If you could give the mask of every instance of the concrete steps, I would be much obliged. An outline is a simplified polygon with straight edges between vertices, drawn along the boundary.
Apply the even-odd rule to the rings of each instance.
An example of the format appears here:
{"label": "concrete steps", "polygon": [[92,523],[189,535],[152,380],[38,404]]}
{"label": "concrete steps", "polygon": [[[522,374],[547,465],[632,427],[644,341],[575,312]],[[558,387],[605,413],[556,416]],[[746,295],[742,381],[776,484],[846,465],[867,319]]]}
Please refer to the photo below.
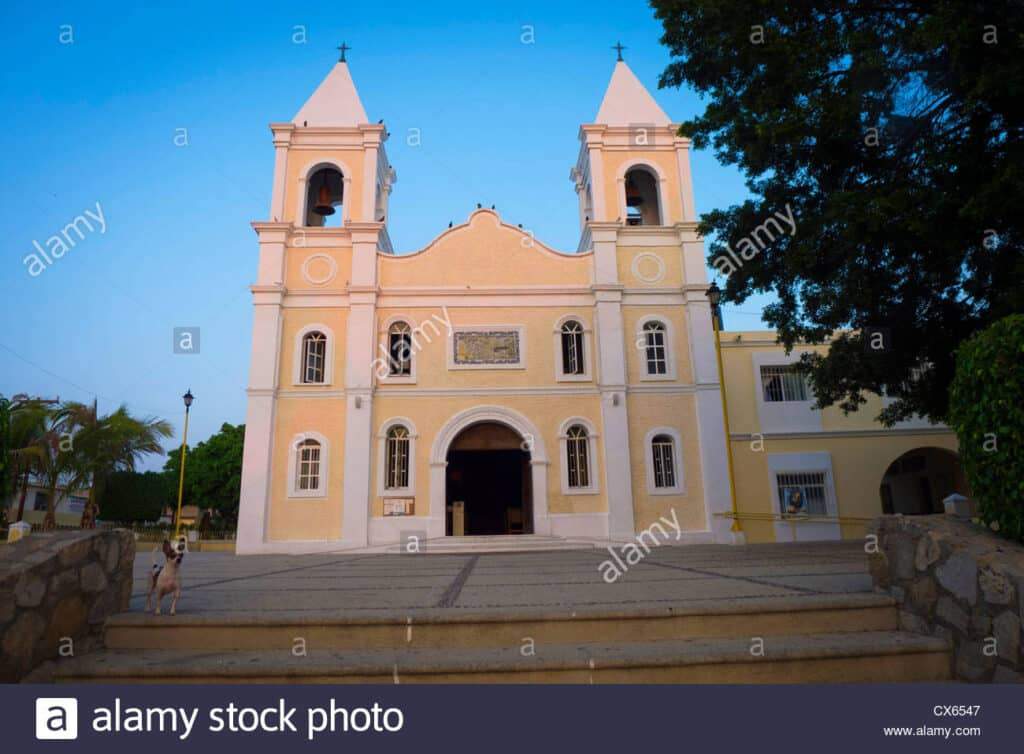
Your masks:
{"label": "concrete steps", "polygon": [[749,639],[730,638],[535,645],[535,654],[526,654],[522,646],[485,649],[448,648],[410,649],[313,650],[300,657],[285,649],[214,652],[207,650],[112,650],[61,665],[57,679],[64,682],[139,683],[522,683],[789,683],[941,681],[949,678],[949,649],[945,640],[891,631],[872,631],[794,636],[765,637],[762,656],[753,656]]}
{"label": "concrete steps", "polygon": [[[609,544],[608,540],[589,540],[537,535],[525,534],[521,535],[466,536],[458,537],[450,536],[424,540],[419,543],[419,554],[457,554],[531,552],[577,550],[586,550],[605,547]],[[403,554],[403,544],[388,544],[359,549],[350,552],[370,554]]]}
{"label": "concrete steps", "polygon": [[899,632],[896,608],[891,597],[860,593],[713,601],[669,608],[598,610],[511,610],[476,612],[454,608],[366,614],[309,611],[285,616],[220,613],[165,616],[128,613],[111,617],[106,628],[106,651],[58,663],[54,679],[67,682],[389,682],[485,682],[717,682],[937,681],[949,678],[949,647],[944,640]]}

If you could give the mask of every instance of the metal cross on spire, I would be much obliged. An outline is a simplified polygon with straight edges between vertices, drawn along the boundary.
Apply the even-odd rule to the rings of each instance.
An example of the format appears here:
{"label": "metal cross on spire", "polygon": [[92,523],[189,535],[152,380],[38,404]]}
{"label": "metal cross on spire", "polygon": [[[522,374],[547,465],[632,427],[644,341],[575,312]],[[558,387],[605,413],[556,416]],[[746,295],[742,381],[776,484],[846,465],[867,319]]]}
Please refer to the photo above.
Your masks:
{"label": "metal cross on spire", "polygon": [[340,52],[339,62],[346,62],[346,51],[353,49],[344,42],[337,48]]}
{"label": "metal cross on spire", "polygon": [[617,60],[622,63],[623,60],[622,51],[629,48],[622,45],[621,42],[617,42],[617,44],[611,48],[617,51]]}

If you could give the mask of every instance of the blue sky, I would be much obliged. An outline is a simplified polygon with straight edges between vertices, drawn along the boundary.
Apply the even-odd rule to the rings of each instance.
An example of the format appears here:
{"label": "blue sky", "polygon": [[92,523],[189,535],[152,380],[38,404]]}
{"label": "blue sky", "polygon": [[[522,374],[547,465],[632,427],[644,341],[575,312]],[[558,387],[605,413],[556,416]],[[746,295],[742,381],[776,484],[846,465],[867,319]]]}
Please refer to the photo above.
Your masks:
{"label": "blue sky", "polygon": [[[190,434],[193,443],[216,431],[222,422],[243,423],[251,326],[250,285],[257,265],[257,244],[249,221],[267,219],[273,159],[268,122],[289,120],[334,64],[341,39],[351,45],[350,68],[371,122],[383,117],[392,135],[387,151],[399,177],[391,199],[389,229],[399,253],[421,248],[452,221],[463,221],[477,203],[496,204],[504,219],[531,227],[538,238],[561,250],[574,250],[578,239],[576,200],[568,175],[578,153],[577,128],[594,117],[616,60],[610,46],[621,39],[629,65],[675,121],[700,113],[701,103],[691,91],[656,90],[658,76],[669,60],[655,19],[645,3],[582,2],[318,4],[177,2],[164,4],[4,3],[0,50],[0,88],[8,140],[1,154],[0,216],[6,235],[0,273],[0,391],[87,401],[98,394],[101,411],[125,402],[135,413],[160,415],[180,429],[181,395],[190,386],[196,397]],[[735,204],[748,194],[736,169],[719,165],[709,152],[696,152],[692,161],[698,212]],[[22,261],[40,243],[99,202],[106,232],[95,231],[33,278]],[[172,353],[173,327],[201,327],[200,355]],[[757,299],[725,312],[730,328],[761,327]],[[413,128],[420,129],[421,145],[409,147],[404,137]],[[177,129],[187,129],[189,146],[175,146]],[[533,44],[522,44],[525,26],[532,27]]]}

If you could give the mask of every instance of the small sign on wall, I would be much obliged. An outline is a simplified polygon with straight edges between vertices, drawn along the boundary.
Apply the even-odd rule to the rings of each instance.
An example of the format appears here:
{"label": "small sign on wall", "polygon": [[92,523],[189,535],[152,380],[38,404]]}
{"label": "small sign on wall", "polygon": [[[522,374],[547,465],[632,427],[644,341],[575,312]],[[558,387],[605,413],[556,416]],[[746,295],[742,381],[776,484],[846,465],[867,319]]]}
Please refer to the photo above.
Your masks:
{"label": "small sign on wall", "polygon": [[385,517],[398,516],[407,516],[412,515],[414,507],[414,498],[391,498],[384,500],[383,506],[383,513]]}

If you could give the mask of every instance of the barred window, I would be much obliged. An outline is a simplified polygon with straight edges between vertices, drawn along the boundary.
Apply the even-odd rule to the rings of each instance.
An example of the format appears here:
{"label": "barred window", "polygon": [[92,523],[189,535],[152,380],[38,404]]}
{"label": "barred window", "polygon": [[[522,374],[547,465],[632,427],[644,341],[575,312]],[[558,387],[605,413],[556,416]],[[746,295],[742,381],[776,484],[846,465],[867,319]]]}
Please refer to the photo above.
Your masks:
{"label": "barred window", "polygon": [[389,355],[389,374],[393,376],[410,376],[412,371],[412,339],[410,326],[404,322],[399,322],[392,325],[389,331],[388,351]]}
{"label": "barred window", "polygon": [[570,320],[563,324],[561,330],[562,368],[563,374],[570,375],[581,375],[585,374],[584,349],[584,333],[582,325],[576,321]]}
{"label": "barred window", "polygon": [[806,382],[803,374],[797,371],[795,366],[786,366],[772,365],[760,367],[764,402],[808,401],[808,394]]}
{"label": "barred window", "polygon": [[783,516],[803,514],[823,516],[828,514],[827,500],[826,477],[824,472],[802,472],[800,473],[780,473],[776,475],[776,482]]}
{"label": "barred window", "polygon": [[387,432],[385,452],[386,456],[385,489],[406,489],[409,485],[409,462],[410,448],[409,443],[410,439],[408,429],[403,426],[394,426]]}
{"label": "barred window", "polygon": [[298,491],[314,491],[320,489],[321,446],[319,442],[310,438],[300,443],[297,449],[297,458],[296,480]]}
{"label": "barred window", "polygon": [[326,351],[327,340],[325,334],[318,331],[308,332],[303,338],[302,359],[303,368],[302,375],[302,382],[309,384],[323,383],[325,379]]}
{"label": "barred window", "polygon": [[656,435],[652,440],[652,457],[655,488],[661,489],[666,488],[672,488],[676,486],[676,475],[673,439],[667,435]]}
{"label": "barred window", "polygon": [[590,487],[589,450],[589,441],[586,429],[579,425],[574,425],[567,430],[566,447],[568,486],[575,489]]}
{"label": "barred window", "polygon": [[668,368],[666,338],[666,329],[664,324],[660,322],[648,322],[643,327],[645,350],[646,371],[648,375],[664,375],[668,373]]}

